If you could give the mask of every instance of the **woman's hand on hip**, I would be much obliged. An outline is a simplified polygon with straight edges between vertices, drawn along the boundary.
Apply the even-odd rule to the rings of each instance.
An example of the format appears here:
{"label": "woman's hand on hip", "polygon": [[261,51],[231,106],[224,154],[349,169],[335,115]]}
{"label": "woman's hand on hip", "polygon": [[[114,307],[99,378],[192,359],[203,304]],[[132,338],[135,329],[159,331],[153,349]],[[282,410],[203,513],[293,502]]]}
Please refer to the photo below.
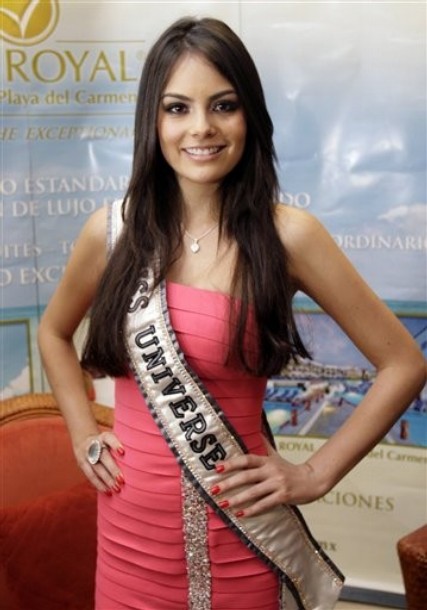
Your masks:
{"label": "woman's hand on hip", "polygon": [[307,463],[293,464],[282,458],[273,448],[269,446],[269,454],[265,456],[246,454],[222,462],[216,470],[224,476],[211,490],[214,496],[218,497],[219,505],[224,508],[228,509],[237,516],[244,517],[254,516],[268,511],[279,505],[286,504],[304,504],[315,500],[322,496],[327,490],[320,490],[321,485],[317,480],[313,468]]}
{"label": "woman's hand on hip", "polygon": [[125,481],[122,473],[117,462],[124,454],[124,450],[122,444],[114,433],[109,431],[105,431],[98,434],[89,436],[74,449],[76,458],[79,466],[90,481],[98,491],[111,495],[114,493],[119,493]]}

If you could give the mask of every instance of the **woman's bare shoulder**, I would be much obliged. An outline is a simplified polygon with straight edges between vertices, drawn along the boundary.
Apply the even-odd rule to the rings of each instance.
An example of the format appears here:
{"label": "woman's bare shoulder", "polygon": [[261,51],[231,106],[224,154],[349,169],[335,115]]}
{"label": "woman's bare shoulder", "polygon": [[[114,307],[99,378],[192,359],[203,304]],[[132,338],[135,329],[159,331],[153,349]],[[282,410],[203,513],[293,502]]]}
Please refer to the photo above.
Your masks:
{"label": "woman's bare shoulder", "polygon": [[92,254],[97,260],[106,262],[107,256],[107,244],[108,238],[107,234],[108,228],[108,216],[109,214],[107,206],[103,206],[91,214],[85,223],[76,241],[76,245],[83,253]]}
{"label": "woman's bare shoulder", "polygon": [[100,277],[104,270],[107,263],[108,251],[107,238],[108,216],[108,209],[104,206],[94,212],[89,216],[76,240],[66,271],[73,271],[78,269],[81,276]]}
{"label": "woman's bare shoulder", "polygon": [[107,236],[108,216],[108,206],[102,206],[90,215],[85,224],[80,236],[84,236],[93,240],[98,244],[105,244]]}
{"label": "woman's bare shoulder", "polygon": [[313,215],[306,211],[282,204],[277,204],[275,210],[275,222],[278,233],[287,251],[290,256],[298,254],[302,250],[306,251],[307,245],[313,244],[313,238],[326,233],[326,231],[323,226]]}

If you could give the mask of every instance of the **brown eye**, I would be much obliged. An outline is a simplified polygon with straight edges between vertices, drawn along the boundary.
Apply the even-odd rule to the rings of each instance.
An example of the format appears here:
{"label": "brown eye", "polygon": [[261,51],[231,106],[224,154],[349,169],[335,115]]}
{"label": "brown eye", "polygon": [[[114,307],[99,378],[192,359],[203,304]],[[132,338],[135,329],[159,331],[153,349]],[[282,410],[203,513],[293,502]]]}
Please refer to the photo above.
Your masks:
{"label": "brown eye", "polygon": [[187,111],[187,106],[184,104],[180,102],[174,102],[176,103],[171,103],[163,106],[163,110],[168,113],[177,115],[186,113]]}
{"label": "brown eye", "polygon": [[233,112],[237,110],[240,106],[240,102],[233,100],[223,100],[216,102],[213,107],[213,110],[217,112],[226,113]]}

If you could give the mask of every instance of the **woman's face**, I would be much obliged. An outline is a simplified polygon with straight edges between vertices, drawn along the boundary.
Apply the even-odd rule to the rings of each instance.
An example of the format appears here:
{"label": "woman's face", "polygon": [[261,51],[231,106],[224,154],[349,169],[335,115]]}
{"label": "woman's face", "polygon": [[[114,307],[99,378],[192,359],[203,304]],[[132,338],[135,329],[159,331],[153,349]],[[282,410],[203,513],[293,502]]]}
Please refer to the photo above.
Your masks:
{"label": "woman's face", "polygon": [[194,184],[203,185],[219,184],[241,159],[244,150],[246,137],[246,121],[241,103],[233,86],[201,55],[187,53],[179,58],[162,93],[159,107],[157,126],[159,142],[164,158],[175,172],[182,190]]}

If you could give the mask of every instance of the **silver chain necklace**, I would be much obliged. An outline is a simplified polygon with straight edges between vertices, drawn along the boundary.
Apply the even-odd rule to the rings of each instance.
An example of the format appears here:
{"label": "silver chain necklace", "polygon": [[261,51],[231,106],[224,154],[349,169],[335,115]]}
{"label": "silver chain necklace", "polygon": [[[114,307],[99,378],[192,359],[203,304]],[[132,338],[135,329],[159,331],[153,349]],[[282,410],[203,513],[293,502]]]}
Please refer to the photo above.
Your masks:
{"label": "silver chain necklace", "polygon": [[191,235],[188,231],[184,229],[185,234],[192,242],[190,246],[191,251],[195,254],[199,252],[200,248],[199,241],[201,240],[210,234],[218,225],[218,223],[217,223],[207,230],[207,231],[197,238]]}

